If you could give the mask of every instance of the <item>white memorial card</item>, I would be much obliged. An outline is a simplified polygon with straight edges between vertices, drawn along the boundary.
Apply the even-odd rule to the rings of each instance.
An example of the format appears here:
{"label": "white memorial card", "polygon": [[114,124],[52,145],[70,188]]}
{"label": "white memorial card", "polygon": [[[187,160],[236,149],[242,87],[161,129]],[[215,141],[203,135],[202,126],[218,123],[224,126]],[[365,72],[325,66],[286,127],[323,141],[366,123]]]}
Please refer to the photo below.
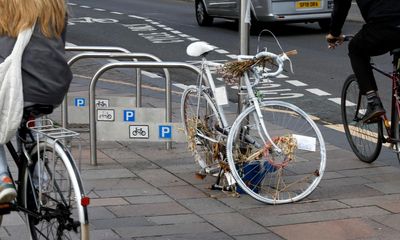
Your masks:
{"label": "white memorial card", "polygon": [[297,144],[297,148],[301,150],[313,151],[314,153],[316,150],[316,138],[312,137],[305,136],[301,135],[293,134],[293,136],[296,140]]}
{"label": "white memorial card", "polygon": [[225,86],[223,86],[215,89],[215,97],[218,105],[228,105],[229,102],[228,101],[227,92]]}

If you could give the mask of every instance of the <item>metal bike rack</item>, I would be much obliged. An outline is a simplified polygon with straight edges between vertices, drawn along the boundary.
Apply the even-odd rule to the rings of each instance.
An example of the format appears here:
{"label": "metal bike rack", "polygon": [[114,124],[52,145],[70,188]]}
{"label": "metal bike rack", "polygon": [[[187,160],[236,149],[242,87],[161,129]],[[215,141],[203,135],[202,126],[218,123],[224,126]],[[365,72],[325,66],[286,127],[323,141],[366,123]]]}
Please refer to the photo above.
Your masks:
{"label": "metal bike rack", "polygon": [[[124,48],[119,47],[103,46],[66,46],[64,51],[76,51],[83,52],[81,51],[100,52],[117,52],[130,53],[130,51]],[[67,99],[67,95],[66,95],[61,105],[61,118],[62,126],[67,129],[68,121],[68,114]],[[70,63],[70,61],[67,62],[68,66],[71,67],[73,63]],[[73,61],[76,62],[77,60]],[[139,71],[139,70],[140,69],[136,70]]]}
{"label": "metal bike rack", "polygon": [[[102,53],[95,53],[91,52],[83,53],[77,55],[73,57],[67,62],[70,67],[77,61],[86,58],[125,58],[131,59],[140,58],[146,58],[157,62],[161,62],[161,60],[155,56],[150,54],[142,53],[132,53],[127,50],[123,48],[115,47],[103,47],[81,46],[76,47],[66,47],[66,50],[73,51],[96,51]],[[136,81],[136,107],[141,107],[142,103],[141,90],[141,73],[140,68],[137,68]],[[67,97],[66,95],[62,104],[61,112],[62,120],[62,126],[67,129],[68,121],[68,116]],[[167,69],[164,69],[164,74],[166,79],[170,79],[170,75]],[[118,53],[109,53],[111,52],[120,52]]]}
{"label": "metal bike rack", "polygon": [[[194,66],[186,63],[178,62],[118,62],[107,64],[100,68],[93,77],[90,84],[89,99],[89,116],[90,138],[90,161],[91,165],[97,165],[97,144],[96,140],[97,134],[96,130],[95,107],[95,91],[97,82],[101,75],[107,71],[111,69],[118,68],[182,68],[187,69],[192,71],[198,75],[201,75],[201,70]],[[171,86],[171,82],[169,78],[166,78],[166,97],[165,101],[166,105],[166,114],[165,118],[166,122],[172,122],[172,117]],[[167,142],[167,149],[170,149],[171,142]],[[206,82],[209,80],[204,77]]]}

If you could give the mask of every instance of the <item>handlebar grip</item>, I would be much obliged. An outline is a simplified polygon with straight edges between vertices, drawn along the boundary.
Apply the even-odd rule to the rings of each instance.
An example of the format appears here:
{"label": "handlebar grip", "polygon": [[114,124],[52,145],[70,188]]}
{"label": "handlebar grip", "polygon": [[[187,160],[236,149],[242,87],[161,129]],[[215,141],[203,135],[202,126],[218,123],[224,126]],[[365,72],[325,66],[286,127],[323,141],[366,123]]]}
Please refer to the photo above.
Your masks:
{"label": "handlebar grip", "polygon": [[257,59],[264,57],[271,58],[275,61],[278,66],[278,69],[274,72],[268,72],[262,75],[265,77],[274,77],[279,75],[283,70],[283,63],[287,58],[287,54],[279,55],[269,52],[264,51],[259,53],[254,57]]}
{"label": "handlebar grip", "polygon": [[296,50],[292,50],[284,53],[288,56],[293,56],[298,54],[298,51]]}

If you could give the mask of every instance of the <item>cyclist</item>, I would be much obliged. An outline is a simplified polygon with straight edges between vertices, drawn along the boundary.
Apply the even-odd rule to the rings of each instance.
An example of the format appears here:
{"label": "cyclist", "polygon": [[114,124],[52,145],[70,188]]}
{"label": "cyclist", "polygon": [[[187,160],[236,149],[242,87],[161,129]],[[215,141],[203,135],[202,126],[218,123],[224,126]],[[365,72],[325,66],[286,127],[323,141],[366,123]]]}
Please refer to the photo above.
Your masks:
{"label": "cyclist", "polygon": [[[24,107],[31,106],[37,104],[55,107],[61,103],[72,79],[72,74],[64,57],[67,8],[66,3],[62,0],[0,0],[0,62],[3,62],[6,57],[10,55],[17,37],[18,33],[33,26],[36,23],[34,31],[29,43],[25,49],[22,61],[22,74],[24,101]],[[16,196],[16,191],[12,181],[9,176],[7,162],[3,145],[0,145],[0,203],[11,202]]]}
{"label": "cyclist", "polygon": [[[362,120],[365,123],[372,122],[386,112],[383,107],[377,92],[377,87],[370,63],[371,56],[376,56],[384,54],[396,48],[400,48],[400,0],[356,0],[357,4],[366,23],[362,27],[360,31],[351,40],[348,47],[349,51],[349,56],[352,67],[359,84],[361,94],[366,95],[368,103],[367,110]],[[334,6],[331,18],[330,33],[325,37],[328,42],[328,47],[333,49],[339,44],[343,43],[344,37],[341,31],[353,0],[334,0]]]}

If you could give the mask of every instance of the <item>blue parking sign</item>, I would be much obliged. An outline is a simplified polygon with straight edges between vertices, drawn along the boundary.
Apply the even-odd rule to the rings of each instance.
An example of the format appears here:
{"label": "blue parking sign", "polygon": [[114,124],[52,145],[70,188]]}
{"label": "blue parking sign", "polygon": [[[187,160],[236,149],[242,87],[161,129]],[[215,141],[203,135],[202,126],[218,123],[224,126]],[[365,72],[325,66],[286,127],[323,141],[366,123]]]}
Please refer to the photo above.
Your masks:
{"label": "blue parking sign", "polygon": [[84,107],[86,104],[86,99],[84,98],[75,98],[74,103],[75,106],[78,107]]}
{"label": "blue parking sign", "polygon": [[134,122],[135,120],[135,110],[124,110],[123,113],[123,118],[125,122]]}
{"label": "blue parking sign", "polygon": [[159,138],[166,139],[171,139],[172,137],[172,126],[162,125],[160,125],[159,128]]}

